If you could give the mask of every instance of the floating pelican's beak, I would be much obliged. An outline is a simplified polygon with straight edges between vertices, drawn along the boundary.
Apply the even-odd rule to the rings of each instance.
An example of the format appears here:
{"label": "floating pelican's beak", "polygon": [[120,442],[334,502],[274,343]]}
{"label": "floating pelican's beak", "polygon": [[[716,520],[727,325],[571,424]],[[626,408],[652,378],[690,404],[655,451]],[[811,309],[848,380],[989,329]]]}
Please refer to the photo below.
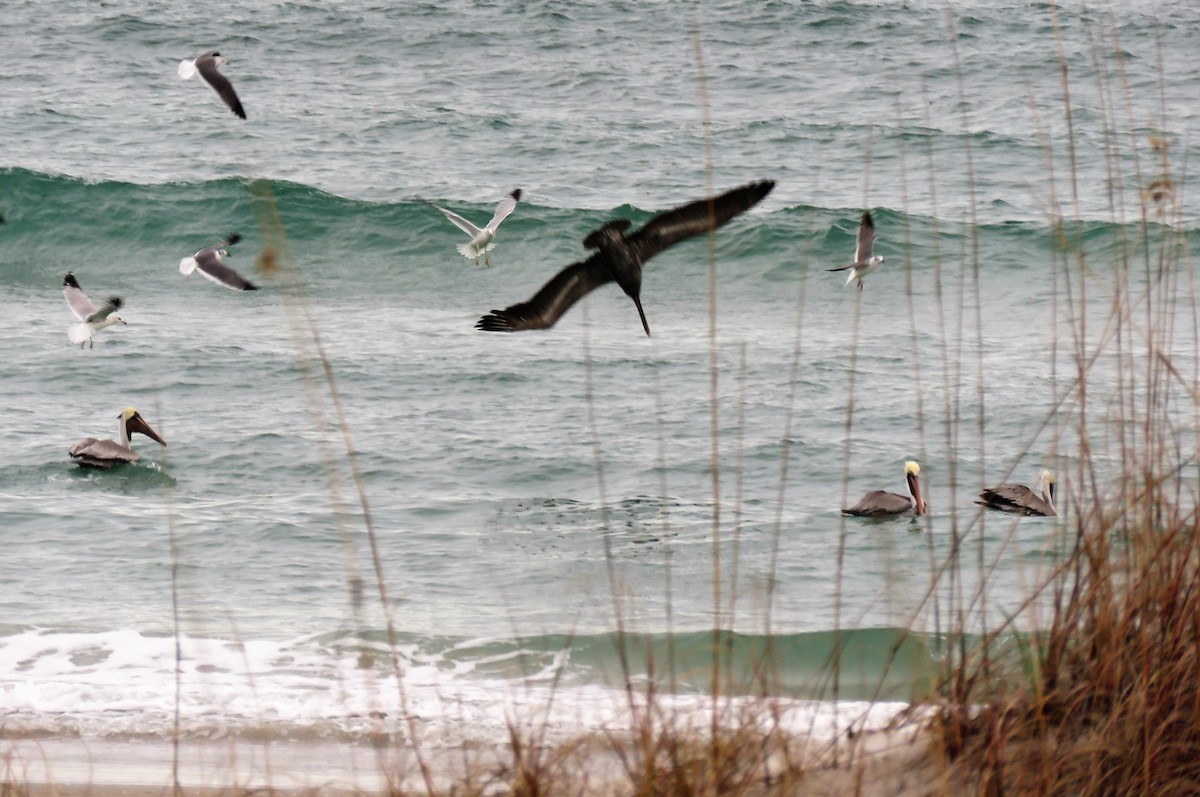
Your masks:
{"label": "floating pelican's beak", "polygon": [[130,436],[135,432],[139,432],[154,440],[163,446],[167,446],[167,442],[144,420],[140,414],[136,413],[127,422],[127,432]]}
{"label": "floating pelican's beak", "polygon": [[647,336],[651,335],[648,325],[642,306],[640,302],[640,296],[634,295],[630,298],[632,298],[638,311],[642,323]]}
{"label": "floating pelican's beak", "polygon": [[910,492],[915,500],[915,514],[920,516],[925,514],[926,508],[921,491],[919,476],[917,473],[909,472],[906,475]]}

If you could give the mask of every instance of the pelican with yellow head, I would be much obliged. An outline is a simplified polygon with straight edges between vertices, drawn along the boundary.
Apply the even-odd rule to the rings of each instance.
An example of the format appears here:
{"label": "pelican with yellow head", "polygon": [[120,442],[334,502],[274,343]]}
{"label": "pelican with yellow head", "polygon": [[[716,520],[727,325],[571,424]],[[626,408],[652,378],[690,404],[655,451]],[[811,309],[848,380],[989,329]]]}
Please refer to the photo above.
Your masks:
{"label": "pelican with yellow head", "polygon": [[926,506],[922,496],[919,474],[921,469],[916,461],[906,461],[904,471],[910,496],[878,490],[866,494],[853,506],[841,511],[846,515],[872,517],[912,514],[918,516],[926,514]]}
{"label": "pelican with yellow head", "polygon": [[71,460],[82,467],[101,469],[110,469],[116,466],[139,461],[142,457],[131,449],[131,434],[141,433],[165,447],[167,443],[133,407],[128,407],[118,416],[120,442],[108,439],[85,438],[74,445],[69,452]]}

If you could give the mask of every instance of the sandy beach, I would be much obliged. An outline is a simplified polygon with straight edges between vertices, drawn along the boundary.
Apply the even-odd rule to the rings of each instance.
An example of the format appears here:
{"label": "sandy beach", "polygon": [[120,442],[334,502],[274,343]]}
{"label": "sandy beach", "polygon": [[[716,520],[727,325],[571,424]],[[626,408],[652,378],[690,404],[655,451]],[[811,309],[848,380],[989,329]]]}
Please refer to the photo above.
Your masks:
{"label": "sandy beach", "polygon": [[[178,783],[187,794],[206,795],[269,791],[276,794],[448,793],[467,783],[480,790],[506,790],[512,757],[507,749],[473,747],[422,751],[419,759],[411,748],[357,743],[277,741],[263,742],[227,739],[210,741],[186,741],[179,744]],[[173,793],[174,747],[170,741],[46,738],[7,741],[0,750],[6,786],[31,795],[152,797]],[[785,754],[781,750],[767,755],[761,768],[761,794],[792,794],[801,783],[805,794],[840,795],[856,790],[867,796],[935,794],[940,769],[928,754],[922,735],[914,729],[860,734],[838,746],[836,763],[833,749],[824,743],[797,744]],[[627,793],[630,785],[610,739],[596,739],[575,744],[560,772],[573,773],[569,784],[562,779],[551,784],[554,791],[577,794],[604,795]],[[800,770],[786,771],[784,761],[805,762]],[[422,767],[430,774],[427,782]]]}

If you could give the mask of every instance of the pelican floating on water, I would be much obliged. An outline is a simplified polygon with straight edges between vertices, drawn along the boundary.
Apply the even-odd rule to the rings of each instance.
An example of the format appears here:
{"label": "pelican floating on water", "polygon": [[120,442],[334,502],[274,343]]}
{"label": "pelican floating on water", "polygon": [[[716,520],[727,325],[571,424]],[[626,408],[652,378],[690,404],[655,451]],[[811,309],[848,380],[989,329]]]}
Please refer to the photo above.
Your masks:
{"label": "pelican floating on water", "polygon": [[218,51],[214,50],[205,53],[192,60],[185,59],[179,63],[177,70],[181,79],[188,79],[198,74],[217,94],[236,116],[244,120],[248,117],[231,83],[219,70],[220,66],[228,65],[228,61],[222,57]]}
{"label": "pelican floating on water", "polygon": [[83,467],[102,469],[109,469],[122,464],[136,462],[142,458],[131,447],[130,437],[134,432],[146,435],[165,447],[167,443],[150,426],[134,408],[128,407],[119,416],[120,443],[110,439],[100,440],[90,437],[79,441],[70,450],[70,456],[74,462]]}
{"label": "pelican floating on water", "polygon": [[857,279],[859,291],[863,289],[863,278],[886,260],[883,256],[873,255],[873,247],[875,236],[873,220],[869,212],[864,212],[861,219],[857,234],[854,262],[847,265],[826,270],[831,272],[851,269],[850,273],[846,281],[845,286]]}
{"label": "pelican floating on water", "polygon": [[883,516],[907,514],[924,515],[926,510],[925,503],[922,498],[919,477],[920,467],[915,461],[907,461],[904,469],[910,496],[901,495],[880,490],[867,493],[852,507],[842,510],[843,514],[857,516]]}
{"label": "pelican floating on water", "polygon": [[774,181],[766,180],[745,185],[722,194],[689,203],[657,215],[632,235],[625,235],[632,222],[626,219],[612,220],[588,235],[582,243],[586,248],[597,250],[589,258],[565,267],[539,290],[530,300],[485,315],[476,323],[476,328],[484,331],[505,332],[550,328],[575,303],[593,290],[614,280],[634,302],[648,337],[650,332],[640,300],[643,265],[652,257],[677,243],[715,229],[757,204],[773,189]]}
{"label": "pelican floating on water", "polygon": [[221,261],[229,254],[225,247],[234,245],[242,239],[239,233],[233,233],[228,239],[200,250],[192,256],[181,259],[179,266],[180,273],[187,278],[197,268],[202,275],[215,283],[234,290],[243,291],[258,290],[257,286],[245,279]]}
{"label": "pelican floating on water", "polygon": [[494,240],[498,227],[515,209],[521,197],[522,190],[518,188],[497,204],[493,218],[481,229],[460,215],[432,203],[427,203],[438,210],[449,220],[472,238],[469,243],[461,244],[455,248],[465,257],[474,259],[474,264],[478,267],[480,255],[484,257],[485,265],[491,266],[488,254],[495,246]]}
{"label": "pelican floating on water", "polygon": [[92,337],[95,332],[115,324],[127,324],[124,320],[114,313],[124,304],[120,297],[111,296],[97,307],[83,291],[73,274],[69,271],[63,282],[63,293],[68,305],[80,322],[70,327],[68,333],[69,340],[82,348],[85,342],[93,349]]}
{"label": "pelican floating on water", "polygon": [[1057,515],[1055,504],[1056,492],[1055,478],[1051,471],[1043,469],[1040,474],[1037,493],[1024,485],[1013,483],[1003,483],[991,488],[983,489],[975,503],[990,509],[1023,515],[1052,517]]}

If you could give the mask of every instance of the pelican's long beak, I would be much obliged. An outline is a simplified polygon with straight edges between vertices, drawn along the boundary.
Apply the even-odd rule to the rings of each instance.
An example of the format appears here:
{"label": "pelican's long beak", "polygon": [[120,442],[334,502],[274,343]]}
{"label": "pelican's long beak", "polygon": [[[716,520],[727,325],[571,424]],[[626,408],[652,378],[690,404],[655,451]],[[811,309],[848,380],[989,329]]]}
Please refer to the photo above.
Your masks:
{"label": "pelican's long beak", "polygon": [[642,323],[647,336],[651,335],[645,315],[640,300],[640,296],[634,295],[630,298],[632,298],[638,311]]}
{"label": "pelican's long beak", "polygon": [[921,491],[919,476],[915,473],[908,473],[907,478],[909,489],[916,503],[915,514],[920,516],[925,514],[926,508]]}
{"label": "pelican's long beak", "polygon": [[154,440],[163,446],[167,446],[167,442],[137,413],[132,416],[127,423],[127,432],[130,436],[135,432],[139,432]]}

